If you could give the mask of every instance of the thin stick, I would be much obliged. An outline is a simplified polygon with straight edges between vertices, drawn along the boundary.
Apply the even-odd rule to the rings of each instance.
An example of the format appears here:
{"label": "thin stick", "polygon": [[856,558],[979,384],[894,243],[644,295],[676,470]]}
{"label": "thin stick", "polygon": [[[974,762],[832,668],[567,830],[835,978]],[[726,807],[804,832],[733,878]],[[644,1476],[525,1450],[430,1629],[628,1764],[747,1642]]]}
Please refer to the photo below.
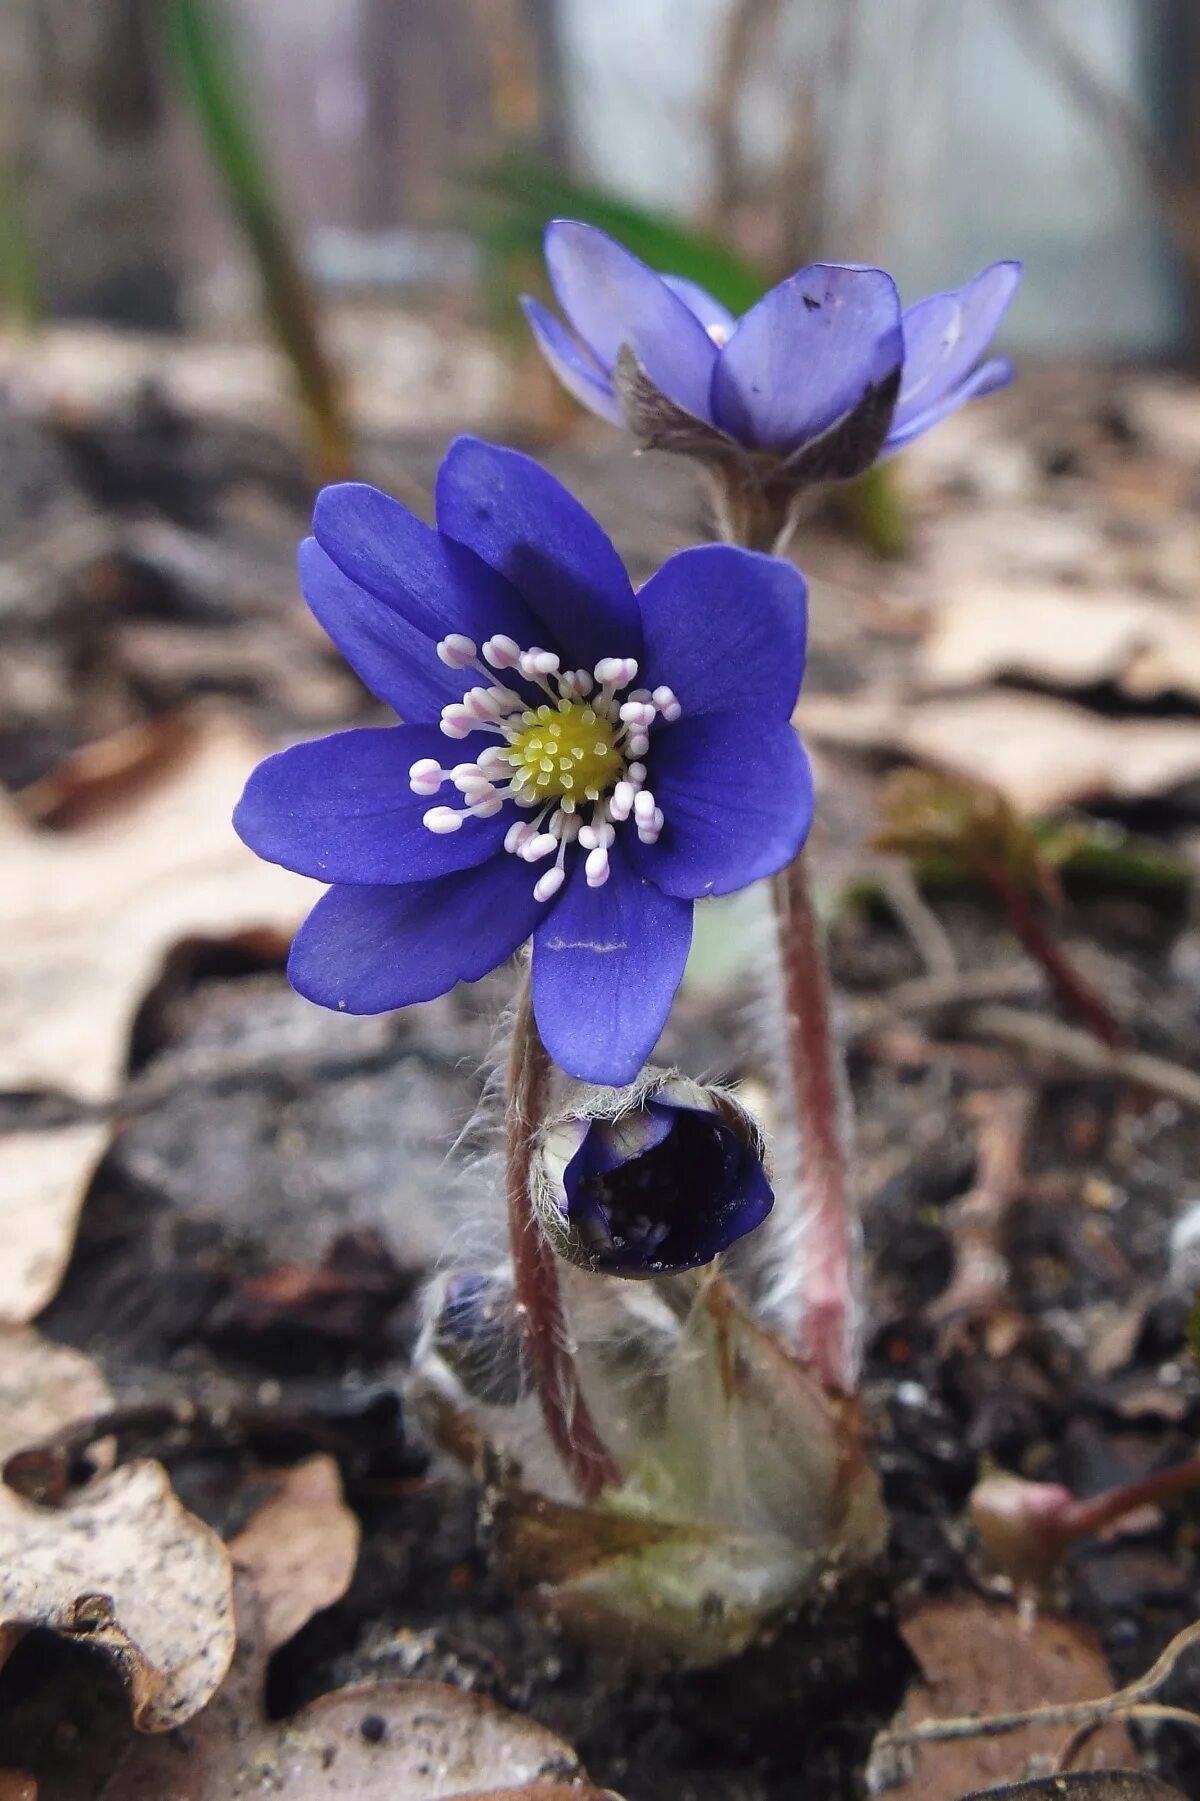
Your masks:
{"label": "thin stick", "polygon": [[848,1191],[842,1083],[833,1033],[831,999],[821,931],[810,887],[806,857],[803,852],[772,881],[783,976],[791,1098],[799,1141],[805,1215],[803,1229],[805,1315],[801,1325],[801,1349],[824,1384],[832,1390],[849,1391],[854,1385],[856,1357],[852,1326],[858,1233]]}
{"label": "thin stick", "polygon": [[[889,1730],[879,1735],[875,1742],[879,1749],[900,1748],[920,1743],[944,1742],[979,1737],[994,1737],[1033,1726],[1083,1726],[1129,1712],[1149,1701],[1163,1685],[1184,1653],[1200,1641],[1200,1622],[1196,1622],[1175,1637],[1145,1676],[1117,1692],[1095,1700],[1045,1706],[1007,1714],[921,1721],[910,1727]],[[1188,1722],[1200,1729],[1200,1715],[1186,1715]]]}
{"label": "thin stick", "polygon": [[506,1117],[506,1195],[515,1293],[525,1358],[549,1437],[584,1502],[593,1502],[604,1487],[619,1481],[620,1472],[598,1433],[580,1386],[562,1308],[556,1258],[538,1224],[530,1201],[530,1169],[537,1128],[545,1115],[554,1068],[536,1029],[527,974],[520,989],[509,1054]]}
{"label": "thin stick", "polygon": [[1047,1016],[998,1004],[973,1007],[964,1023],[970,1031],[1016,1045],[1044,1056],[1056,1058],[1085,1073],[1129,1082],[1147,1091],[1168,1097],[1194,1110],[1200,1110],[1200,1074],[1170,1060],[1139,1051],[1110,1050],[1087,1033]]}
{"label": "thin stick", "polygon": [[1028,952],[1042,968],[1062,1001],[1097,1038],[1110,1049],[1117,1049],[1129,1044],[1128,1034],[1115,1018],[1103,997],[1072,961],[1039,914],[1027,893],[997,871],[987,871],[987,877],[1003,906],[1012,928]]}

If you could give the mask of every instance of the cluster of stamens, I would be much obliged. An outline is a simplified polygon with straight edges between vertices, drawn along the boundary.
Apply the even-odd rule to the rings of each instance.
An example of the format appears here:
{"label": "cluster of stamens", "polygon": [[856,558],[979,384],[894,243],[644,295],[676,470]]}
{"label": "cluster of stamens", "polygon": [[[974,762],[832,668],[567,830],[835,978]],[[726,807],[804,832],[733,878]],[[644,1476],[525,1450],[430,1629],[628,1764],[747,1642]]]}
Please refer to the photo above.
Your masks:
{"label": "cluster of stamens", "polygon": [[[536,647],[524,651],[507,635],[492,636],[480,648],[463,634],[451,634],[437,645],[439,659],[451,669],[475,669],[487,685],[470,687],[460,701],[442,708],[441,731],[453,740],[484,731],[493,739],[474,761],[443,768],[434,757],[419,760],[409,769],[412,792],[432,796],[449,781],[464,799],[461,807],[434,806],[423,815],[426,828],[440,834],[459,830],[467,819],[493,817],[509,800],[532,817],[515,819],[504,838],[504,849],[532,864],[554,855],[555,861],[534,884],[535,898],[546,902],[564,885],[566,850],[576,842],[586,854],[585,873],[589,887],[602,887],[610,874],[609,851],[618,824],[631,819],[641,842],[655,843],[664,826],[663,814],[647,784],[646,756],[655,720],[678,720],[682,708],[670,687],[629,690],[639,671],[635,658],[604,657],[591,669],[562,670],[559,655]],[[515,675],[547,696],[537,704],[496,676]]]}

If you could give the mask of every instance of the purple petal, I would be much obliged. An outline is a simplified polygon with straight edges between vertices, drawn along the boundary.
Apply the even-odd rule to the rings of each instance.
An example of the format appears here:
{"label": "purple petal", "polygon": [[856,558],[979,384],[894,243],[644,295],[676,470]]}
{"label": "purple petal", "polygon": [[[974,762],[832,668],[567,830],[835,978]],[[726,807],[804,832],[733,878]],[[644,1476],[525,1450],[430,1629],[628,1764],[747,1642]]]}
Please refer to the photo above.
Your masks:
{"label": "purple petal", "polygon": [[737,326],[737,317],[697,283],[685,277],[666,274],[661,279],[684,303],[698,320],[715,343],[724,343]]}
{"label": "purple petal", "polygon": [[437,658],[434,643],[389,604],[366,591],[342,572],[312,537],[300,545],[298,561],[301,586],[311,611],[344,658],[370,691],[408,721],[423,722],[436,719],[444,705],[463,699],[463,673],[450,670]]}
{"label": "purple petal", "polygon": [[807,595],[804,579],[793,565],[768,556],[726,545],[703,545],[673,555],[640,590],[638,595],[646,649],[641,679],[648,689],[667,684],[674,690],[686,718],[719,711],[752,710],[762,716],[788,719],[794,706],[804,671]]}
{"label": "purple petal", "polygon": [[652,1138],[613,1164],[594,1143],[602,1128],[596,1123],[562,1174],[567,1218],[596,1270],[615,1275],[645,1277],[693,1268],[708,1262],[761,1223],[772,1208],[773,1195],[758,1157],[713,1112],[651,1103],[632,1117]]}
{"label": "purple petal", "polygon": [[718,426],[743,443],[787,452],[814,438],[854,409],[869,390],[900,368],[903,352],[899,299],[892,279],[881,270],[819,263],[801,270],[773,289],[744,316],[719,358],[713,380],[713,416]]}
{"label": "purple petal", "polygon": [[631,840],[629,848],[632,864],[665,892],[688,900],[733,892],[775,872],[791,860],[805,840],[812,821],[812,779],[808,758],[793,727],[784,720],[761,721],[734,712],[681,720],[655,731],[647,760],[648,784],[665,816],[664,832],[653,846]]}
{"label": "purple petal", "polygon": [[[623,563],[607,536],[585,508],[540,464],[519,452],[494,446],[472,437],[460,437],[452,444],[439,470],[435,494],[440,531],[460,542],[515,586],[537,621],[536,643],[563,653],[565,667],[588,667],[605,656],[641,656],[641,628],[637,602]],[[525,647],[535,640],[517,639]]]}
{"label": "purple petal", "polygon": [[889,455],[901,449],[972,398],[981,397],[1004,387],[1013,379],[1013,364],[1007,359],[995,358],[981,365],[970,377],[924,412],[915,414],[900,427],[891,429],[882,454]]}
{"label": "purple petal", "polygon": [[1016,262],[998,262],[987,268],[961,289],[935,294],[913,305],[903,314],[904,365],[902,382],[893,421],[893,432],[902,433],[918,418],[927,415],[968,380],[992,339],[1021,279],[1021,265]]}
{"label": "purple petal", "polygon": [[524,647],[530,640],[532,621],[529,612],[504,578],[459,544],[449,541],[393,498],[366,484],[346,482],[326,487],[316,496],[312,530],[319,545],[345,575],[414,625],[434,642],[451,633],[462,633],[480,643],[497,632],[509,635]]}
{"label": "purple petal", "polygon": [[[437,801],[411,792],[407,772],[418,758],[448,759],[449,743],[435,726],[408,725],[390,728],[353,730],[293,746],[263,761],[252,773],[234,815],[234,826],[245,843],[262,858],[324,882],[363,885],[395,884],[426,880],[482,862],[499,851],[511,817],[502,812],[489,819],[467,819],[457,833],[435,834],[422,825],[423,814]],[[451,789],[450,801],[461,805],[461,797]]]}
{"label": "purple petal", "polygon": [[289,979],[301,995],[331,1009],[359,1014],[384,1012],[435,998],[462,981],[474,981],[507,959],[545,916],[545,908],[534,900],[530,866],[503,852],[486,863],[428,881],[381,887],[334,886],[317,904],[295,938],[288,966]]}
{"label": "purple petal", "polygon": [[543,357],[566,390],[585,407],[611,423],[621,425],[623,420],[610,382],[598,363],[571,335],[554,314],[532,297],[521,296],[521,304]]}
{"label": "purple petal", "polygon": [[541,1035],[554,1061],[569,1074],[583,1080],[622,1085],[634,1079],[662,1031],[685,965],[692,929],[692,903],[668,897],[633,872],[617,841],[610,849],[610,878],[601,889],[587,887],[584,857],[577,855],[565,887],[549,918],[535,931],[532,972],[534,1010]]}
{"label": "purple petal", "polygon": [[710,419],[710,390],[717,349],[688,305],[651,269],[605,233],[593,226],[557,219],[548,226],[545,236],[545,257],[552,286],[568,322],[606,370],[611,371],[622,345],[628,344],[653,381],[674,401],[701,418]]}

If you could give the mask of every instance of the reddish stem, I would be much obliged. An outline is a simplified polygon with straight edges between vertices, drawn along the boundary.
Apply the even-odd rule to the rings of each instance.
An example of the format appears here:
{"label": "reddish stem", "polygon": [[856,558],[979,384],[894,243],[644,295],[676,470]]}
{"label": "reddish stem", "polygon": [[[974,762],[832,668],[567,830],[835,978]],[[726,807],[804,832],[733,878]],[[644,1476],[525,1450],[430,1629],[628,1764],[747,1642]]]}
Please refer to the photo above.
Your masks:
{"label": "reddish stem", "polygon": [[597,1430],[580,1385],[561,1303],[557,1260],[537,1222],[530,1200],[530,1173],[538,1124],[545,1116],[554,1069],[536,1028],[527,977],[520,990],[509,1055],[506,1119],[506,1191],[513,1276],[524,1354],[549,1437],[584,1502],[593,1502],[604,1487],[619,1482],[620,1472]]}
{"label": "reddish stem", "polygon": [[804,1309],[801,1350],[827,1388],[849,1392],[854,1385],[855,1361],[852,1331],[853,1281],[858,1235],[848,1190],[840,1074],[821,928],[816,913],[803,852],[772,880],[783,977],[792,1100],[800,1150],[804,1214]]}
{"label": "reddish stem", "polygon": [[1013,930],[1025,948],[1042,968],[1062,1001],[1101,1042],[1111,1049],[1118,1049],[1130,1043],[1128,1034],[1117,1021],[1103,998],[1070,959],[1037,910],[1027,893],[1003,874],[989,869],[984,874],[1002,903]]}
{"label": "reddish stem", "polygon": [[1056,1525],[1068,1544],[1093,1535],[1127,1514],[1142,1506],[1163,1503],[1200,1483],[1200,1456],[1154,1474],[1118,1487],[1085,1501],[1076,1501],[1062,1513]]}

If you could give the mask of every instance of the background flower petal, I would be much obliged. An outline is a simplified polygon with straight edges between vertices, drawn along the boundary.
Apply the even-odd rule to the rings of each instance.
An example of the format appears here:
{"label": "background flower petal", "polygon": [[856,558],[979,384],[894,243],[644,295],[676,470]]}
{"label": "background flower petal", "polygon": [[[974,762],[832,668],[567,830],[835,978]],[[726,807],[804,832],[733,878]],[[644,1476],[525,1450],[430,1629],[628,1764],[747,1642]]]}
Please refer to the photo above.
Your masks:
{"label": "background flower petal", "polygon": [[613,424],[621,425],[623,421],[611,384],[598,363],[571,335],[558,318],[533,297],[521,296],[521,305],[543,356],[561,383],[574,398],[587,408]]}
{"label": "background flower petal", "polygon": [[655,731],[648,780],[667,822],[657,843],[646,846],[631,836],[628,845],[632,865],[667,893],[689,899],[733,892],[784,867],[802,845],[812,822],[812,770],[796,731],[786,720],[750,724],[737,712],[691,718]]}
{"label": "background flower petal", "polygon": [[440,467],[435,491],[439,529],[468,547],[515,586],[538,621],[532,635],[517,639],[525,648],[534,642],[563,654],[564,667],[591,666],[603,656],[641,656],[641,628],[638,607],[625,567],[608,537],[586,509],[543,466],[523,454],[466,436],[455,439]]}
{"label": "background flower petal", "polygon": [[546,228],[544,256],[553,289],[566,318],[606,370],[611,370],[622,345],[627,343],[654,382],[675,401],[701,418],[710,419],[710,390],[717,349],[693,312],[660,275],[598,228],[569,220],[555,220]]}
{"label": "background flower petal", "polygon": [[316,496],[312,533],[324,551],[350,579],[395,610],[435,642],[450,632],[463,633],[479,642],[496,633],[506,633],[524,646],[531,630],[530,614],[504,577],[461,546],[447,540],[392,497],[365,483],[349,482],[327,486]]}
{"label": "background flower petal", "polygon": [[674,554],[638,592],[646,653],[640,678],[650,690],[663,683],[673,688],[687,717],[739,708],[760,715],[788,718],[794,706],[804,671],[807,610],[807,586],[797,568],[782,560],[727,545],[702,545]]}
{"label": "background flower petal", "polygon": [[370,691],[408,720],[418,722],[435,721],[444,705],[461,700],[464,689],[463,672],[450,670],[437,658],[434,641],[388,603],[364,589],[343,572],[312,537],[300,545],[298,561],[301,586],[311,611],[344,658]]}
{"label": "background flower petal", "polygon": [[[377,729],[358,729],[295,745],[261,762],[250,776],[232,821],[241,838],[262,858],[324,882],[363,885],[410,883],[478,864],[499,851],[510,819],[503,812],[489,819],[469,819],[453,834],[434,834],[422,825],[423,814],[438,801],[411,792],[407,772],[418,758],[434,757],[442,763],[455,749],[435,726],[408,725]],[[469,747],[459,754],[470,761]]]}
{"label": "background flower petal", "polygon": [[289,979],[300,994],[322,1006],[358,1014],[378,1013],[429,1000],[449,991],[459,981],[474,981],[508,958],[544,916],[544,907],[534,900],[530,867],[503,852],[486,863],[429,881],[378,887],[334,886],[316,905],[294,940],[288,967]]}
{"label": "background flower petal", "polygon": [[893,425],[884,446],[883,454],[890,454],[902,448],[970,399],[983,396],[1006,386],[1013,379],[1013,364],[1006,358],[994,358],[981,365],[962,383],[924,411],[915,414],[899,427]]}
{"label": "background flower petal", "polygon": [[620,1085],[632,1081],[649,1055],[664,1026],[686,962],[692,928],[692,903],[666,896],[632,870],[618,842],[610,848],[611,877],[601,889],[586,886],[584,858],[576,856],[563,892],[534,935],[532,978],[534,1010],[539,1030],[554,1061],[569,1074],[584,1080]]}
{"label": "background flower petal", "polygon": [[800,271],[770,291],[745,315],[719,357],[713,379],[713,416],[718,426],[744,443],[787,451],[820,434],[861,402],[867,391],[901,366],[903,354],[899,297],[891,277],[881,270],[818,263]]}
{"label": "background flower petal", "polygon": [[903,315],[904,365],[901,387],[893,419],[893,433],[899,433],[966,383],[990,343],[1021,279],[1021,265],[1016,262],[998,262],[988,267],[962,288],[933,295],[909,307]]}
{"label": "background flower petal", "polygon": [[684,303],[698,320],[710,336],[714,327],[726,336],[731,335],[737,323],[736,316],[698,284],[689,278],[664,273],[661,279]]}

